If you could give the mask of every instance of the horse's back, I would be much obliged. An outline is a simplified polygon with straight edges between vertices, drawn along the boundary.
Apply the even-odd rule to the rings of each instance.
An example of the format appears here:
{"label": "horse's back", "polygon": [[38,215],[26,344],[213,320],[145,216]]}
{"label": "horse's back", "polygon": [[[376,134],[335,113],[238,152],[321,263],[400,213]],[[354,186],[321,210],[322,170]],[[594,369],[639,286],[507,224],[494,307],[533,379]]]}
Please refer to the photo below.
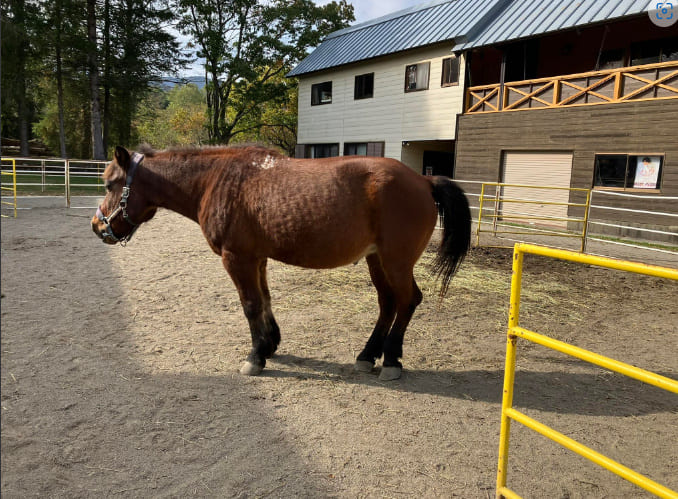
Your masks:
{"label": "horse's back", "polygon": [[351,156],[319,159],[262,158],[260,169],[243,184],[241,213],[231,215],[229,222],[231,238],[238,237],[242,245],[238,250],[251,252],[296,265],[315,268],[330,268],[351,263],[372,252],[398,250],[416,260],[427,243],[435,224],[436,210],[431,193],[431,184],[424,178],[394,159]]}

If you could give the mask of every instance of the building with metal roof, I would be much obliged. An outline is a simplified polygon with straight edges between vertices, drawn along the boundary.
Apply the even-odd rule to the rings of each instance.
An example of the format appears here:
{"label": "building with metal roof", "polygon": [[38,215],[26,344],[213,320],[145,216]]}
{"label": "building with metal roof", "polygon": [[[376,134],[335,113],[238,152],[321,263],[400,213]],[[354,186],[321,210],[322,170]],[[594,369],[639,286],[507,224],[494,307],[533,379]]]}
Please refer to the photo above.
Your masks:
{"label": "building with metal roof", "polygon": [[376,19],[340,30],[331,34],[308,56],[297,65],[287,76],[297,76],[413,49],[447,41],[468,39],[495,16],[498,10],[504,7],[511,0],[487,0],[480,11],[475,0],[438,0],[393,13]]}
{"label": "building with metal roof", "polygon": [[533,0],[511,0],[504,8],[500,10],[486,26],[471,39],[455,45],[453,51],[461,51],[477,47],[508,42],[559,31],[605,22],[624,17],[646,15],[647,11],[656,3],[651,0],[621,0],[611,1],[589,0],[552,0],[548,2],[537,2]]}
{"label": "building with metal roof", "polygon": [[[467,0],[437,0],[333,32],[287,76],[299,77],[298,128],[295,156],[314,158],[343,155],[393,157],[420,174],[447,175],[462,183],[469,196],[479,196],[483,182],[555,187],[566,199],[553,205],[553,213],[539,204],[533,216],[561,230],[579,222],[569,220],[576,210],[565,201],[579,202],[572,188],[595,191],[597,197],[607,194],[606,206],[588,213],[600,234],[623,235],[646,228],[652,238],[676,237],[675,217],[678,212],[678,143],[674,137],[678,114],[678,22],[668,27],[658,22],[660,12],[651,0],[490,0],[482,2]],[[631,231],[617,223],[630,210],[644,210],[634,218]],[[654,178],[640,181],[636,172],[647,163],[653,166]],[[510,206],[501,205],[502,213],[514,215]],[[657,213],[646,211],[650,204]]]}
{"label": "building with metal roof", "polygon": [[439,0],[419,5],[337,31],[331,34],[310,54],[297,65],[287,76],[293,77],[447,41],[453,42],[451,49],[458,52],[481,46],[503,43],[543,34],[609,21],[619,18],[645,14],[655,3],[651,0],[612,0],[603,2],[599,0],[554,0],[547,2],[538,2],[534,0],[490,0],[479,5],[478,1],[466,0]]}

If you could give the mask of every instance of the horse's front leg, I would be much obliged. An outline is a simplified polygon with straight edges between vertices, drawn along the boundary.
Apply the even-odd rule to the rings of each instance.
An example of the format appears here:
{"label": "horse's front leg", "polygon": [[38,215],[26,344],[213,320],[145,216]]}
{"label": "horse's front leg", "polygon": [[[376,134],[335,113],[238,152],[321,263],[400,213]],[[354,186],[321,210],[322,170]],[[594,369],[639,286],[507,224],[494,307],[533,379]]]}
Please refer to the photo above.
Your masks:
{"label": "horse's front leg", "polygon": [[244,375],[258,375],[265,367],[266,359],[271,357],[277,348],[280,338],[280,332],[270,308],[270,297],[265,280],[266,260],[249,258],[227,252],[222,252],[222,261],[237,288],[245,315],[249,323],[252,341],[252,349],[240,371]]}

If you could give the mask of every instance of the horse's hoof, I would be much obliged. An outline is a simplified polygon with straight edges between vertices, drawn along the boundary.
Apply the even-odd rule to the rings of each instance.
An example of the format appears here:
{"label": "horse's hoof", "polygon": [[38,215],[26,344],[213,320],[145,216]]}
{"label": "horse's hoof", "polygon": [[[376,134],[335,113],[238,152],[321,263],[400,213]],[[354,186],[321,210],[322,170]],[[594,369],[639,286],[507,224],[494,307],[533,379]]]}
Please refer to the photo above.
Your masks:
{"label": "horse's hoof", "polygon": [[382,367],[379,377],[380,381],[391,381],[401,378],[402,368],[398,367]]}
{"label": "horse's hoof", "polygon": [[255,376],[260,374],[263,370],[263,366],[251,363],[250,361],[246,361],[241,368],[240,371],[241,374],[249,376]]}
{"label": "horse's hoof", "polygon": [[368,373],[372,371],[374,364],[368,361],[361,360],[357,360],[354,365],[354,370],[358,372]]}

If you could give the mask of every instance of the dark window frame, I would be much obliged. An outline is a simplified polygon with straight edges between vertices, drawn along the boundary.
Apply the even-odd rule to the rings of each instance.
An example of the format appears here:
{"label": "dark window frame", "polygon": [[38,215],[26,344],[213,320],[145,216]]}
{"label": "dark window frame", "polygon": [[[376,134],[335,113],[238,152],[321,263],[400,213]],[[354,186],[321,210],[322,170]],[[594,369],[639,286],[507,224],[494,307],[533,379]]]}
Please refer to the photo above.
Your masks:
{"label": "dark window frame", "polygon": [[[422,62],[411,64],[406,65],[405,70],[404,89],[405,93],[422,91],[429,89],[430,79],[430,61],[425,61],[427,62]],[[423,66],[427,66],[425,86],[419,86],[419,82],[417,82],[417,74],[419,70],[419,65]],[[412,81],[411,76],[412,69],[414,72],[414,80]],[[412,85],[413,81],[415,86],[413,88]]]}
{"label": "dark window frame", "polygon": [[348,142],[344,143],[344,156],[358,155],[349,152],[348,149],[352,147],[355,147],[364,145],[366,150],[365,155],[375,157],[384,157],[385,151],[385,142]]}
{"label": "dark window frame", "polygon": [[[332,80],[329,81],[322,82],[320,83],[312,84],[311,89],[311,106],[321,105],[332,104]],[[329,88],[329,99],[323,100],[323,92],[327,92]]]}
{"label": "dark window frame", "polygon": [[[457,56],[453,56],[442,59],[441,87],[459,86],[460,66],[460,61]],[[448,81],[450,80],[449,76],[454,74],[456,80],[452,81]],[[453,66],[446,71],[446,63]]]}
{"label": "dark window frame", "polygon": [[[656,152],[646,153],[647,152],[639,153],[634,152],[624,153],[596,153],[594,159],[593,190],[600,190],[642,192],[660,193],[662,188],[665,160],[665,154]],[[656,187],[634,187],[637,166],[641,160],[646,157],[651,158],[659,158],[659,163],[656,183]]]}
{"label": "dark window frame", "polygon": [[[314,158],[339,157],[339,143],[319,143],[317,144],[305,144],[304,149],[304,158]],[[327,150],[329,154],[323,154],[319,156],[312,156],[311,152],[313,151],[315,154],[316,148],[323,148]]]}
{"label": "dark window frame", "polygon": [[371,72],[355,76],[354,85],[354,100],[360,100],[364,99],[373,98],[374,94],[374,77],[375,73]]}
{"label": "dark window frame", "polygon": [[360,146],[364,146],[365,148],[365,154],[363,155],[367,155],[368,142],[350,142],[344,143],[344,151],[343,156],[362,155],[357,152],[349,152],[349,149],[353,148],[357,148],[356,149]]}
{"label": "dark window frame", "polygon": [[630,57],[629,61],[631,66],[645,65],[678,60],[678,42],[671,38],[658,39],[636,42],[631,44],[629,49]]}

